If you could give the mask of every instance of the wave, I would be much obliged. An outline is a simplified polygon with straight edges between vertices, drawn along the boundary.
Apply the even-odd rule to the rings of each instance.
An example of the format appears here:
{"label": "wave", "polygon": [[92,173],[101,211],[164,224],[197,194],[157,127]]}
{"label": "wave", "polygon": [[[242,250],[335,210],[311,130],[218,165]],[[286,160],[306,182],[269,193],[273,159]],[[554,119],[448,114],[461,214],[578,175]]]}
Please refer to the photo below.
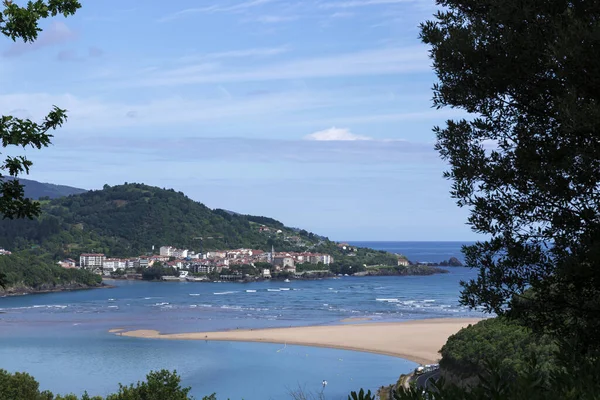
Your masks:
{"label": "wave", "polygon": [[248,293],[255,293],[258,291],[249,289],[245,291]]}
{"label": "wave", "polygon": [[282,290],[278,289],[267,289],[268,292],[279,292]]}
{"label": "wave", "polygon": [[288,291],[291,289],[289,288],[279,288],[280,291]]}
{"label": "wave", "polygon": [[190,294],[188,295],[190,296],[200,296],[200,294],[194,293]]}
{"label": "wave", "polygon": [[155,303],[154,306],[165,306],[171,304],[167,302],[162,302],[160,303]]}
{"label": "wave", "polygon": [[216,295],[220,295],[233,294],[238,292],[235,291],[227,291],[223,292],[215,292],[212,294]]}
{"label": "wave", "polygon": [[399,303],[400,301],[399,299],[395,298],[376,298],[376,301],[382,302],[393,303]]}
{"label": "wave", "polygon": [[432,299],[431,299],[427,299],[422,301],[425,303],[432,303],[437,301]]}

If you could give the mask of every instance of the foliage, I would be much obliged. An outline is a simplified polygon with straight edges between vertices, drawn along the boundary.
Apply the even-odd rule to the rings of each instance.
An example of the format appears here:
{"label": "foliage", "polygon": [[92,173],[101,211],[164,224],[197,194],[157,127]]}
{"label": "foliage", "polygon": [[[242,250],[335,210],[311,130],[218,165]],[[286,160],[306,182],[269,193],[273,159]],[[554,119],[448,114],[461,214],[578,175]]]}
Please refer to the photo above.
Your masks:
{"label": "foliage", "polygon": [[74,269],[66,269],[59,266],[50,260],[28,252],[23,252],[10,255],[0,256],[0,275],[4,275],[4,285],[6,290],[25,288],[30,288],[44,290],[51,290],[57,287],[76,286],[80,285],[85,286],[97,286],[101,284],[101,277],[84,270]]}
{"label": "foliage", "polygon": [[577,351],[579,345],[574,341],[563,340],[555,356],[555,363],[549,374],[542,374],[536,358],[530,358],[524,367],[516,376],[506,375],[497,361],[488,362],[486,370],[479,375],[478,384],[470,387],[462,387],[441,379],[434,383],[433,387],[425,389],[413,387],[409,389],[399,388],[393,396],[393,400],[477,400],[481,399],[524,400],[590,400],[600,398],[600,360],[597,353],[584,355]]}
{"label": "foliage", "polygon": [[[91,397],[86,393],[80,398],[83,400],[192,400],[189,394],[190,388],[181,388],[181,379],[175,371],[160,370],[162,371],[151,372],[147,375],[146,380],[135,385],[126,386],[120,385],[117,393],[109,395],[104,399],[99,396]],[[38,382],[31,376],[25,373],[11,373],[0,369],[0,400],[79,400],[78,396],[72,394],[64,396],[59,395],[55,396],[49,391],[40,392]],[[216,400],[215,394],[205,397],[201,400]]]}
{"label": "foliage", "polygon": [[[258,227],[250,223],[246,216],[216,212],[180,193],[140,184],[124,184],[53,200],[43,206],[43,214],[39,219],[20,221],[7,221],[0,226],[0,246],[11,249],[22,249],[38,245],[53,258],[77,257],[84,252],[100,252],[120,257],[137,256],[150,251],[153,246],[169,245],[199,250],[201,237],[204,250],[243,247],[270,250],[269,236],[259,232]],[[291,246],[282,241],[278,250],[292,250]]]}
{"label": "foliage", "polygon": [[461,302],[472,307],[480,305],[489,311],[504,315],[512,297],[530,287],[537,293],[531,305],[546,312],[534,313],[531,326],[542,326],[560,336],[577,336],[583,352],[600,346],[600,201],[600,84],[599,53],[591,50],[600,44],[600,2],[550,2],[437,0],[443,8],[432,20],[421,25],[421,39],[431,46],[431,56],[439,81],[434,87],[434,105],[439,108],[448,106],[472,113],[475,118],[448,121],[445,128],[436,128],[437,149],[451,169],[444,175],[453,181],[451,193],[459,205],[470,209],[469,223],[474,231],[488,235],[490,239],[465,248],[466,264],[479,269],[479,278],[464,284]]}
{"label": "foliage", "polygon": [[171,372],[166,370],[162,370],[157,372],[151,372],[147,375],[147,379],[143,382],[139,382],[135,385],[126,386],[120,385],[118,393],[107,396],[106,400],[162,400],[166,399],[173,400],[186,400],[191,398],[187,395],[191,389],[181,387],[181,378],[177,375],[176,371]]}
{"label": "foliage", "polygon": [[554,362],[554,355],[557,350],[556,344],[550,337],[534,335],[529,329],[502,317],[479,321],[476,325],[470,325],[451,336],[440,351],[442,358],[439,364],[443,371],[459,379],[465,379],[483,374],[486,370],[486,365],[494,360],[497,364],[496,370],[501,371],[506,378],[515,377],[523,373],[529,358],[535,356],[537,360],[538,373],[543,374],[546,379]]}
{"label": "foliage", "polygon": [[375,400],[375,396],[371,394],[371,393],[370,389],[369,391],[365,393],[363,388],[357,393],[358,392],[353,392],[348,396],[348,400]]}
{"label": "foliage", "polygon": [[296,268],[296,272],[313,271],[325,271],[329,270],[328,266],[321,263],[316,264],[310,263],[302,263],[294,265]]}
{"label": "foliage", "polygon": [[154,265],[148,268],[144,268],[142,272],[142,279],[151,281],[156,280],[161,280],[163,276],[179,276],[177,269],[172,267],[168,267],[160,265]]}
{"label": "foliage", "polygon": [[[47,2],[40,0],[28,2],[27,7],[22,7],[10,1],[3,2],[4,7],[0,12],[0,32],[14,41],[20,39],[27,43],[36,40],[41,29],[38,25],[39,20],[60,14],[65,16],[73,15],[81,5],[78,0],[51,0]],[[0,137],[3,149],[12,146],[25,148],[30,147],[40,149],[49,145],[53,136],[49,132],[61,126],[67,119],[66,110],[54,106],[51,112],[39,123],[26,119],[17,118],[9,115],[0,117]],[[40,205],[25,196],[23,185],[16,179],[3,180],[5,174],[15,179],[22,174],[28,174],[33,163],[24,156],[7,156],[0,166],[0,213],[3,218],[31,218],[40,214]]]}

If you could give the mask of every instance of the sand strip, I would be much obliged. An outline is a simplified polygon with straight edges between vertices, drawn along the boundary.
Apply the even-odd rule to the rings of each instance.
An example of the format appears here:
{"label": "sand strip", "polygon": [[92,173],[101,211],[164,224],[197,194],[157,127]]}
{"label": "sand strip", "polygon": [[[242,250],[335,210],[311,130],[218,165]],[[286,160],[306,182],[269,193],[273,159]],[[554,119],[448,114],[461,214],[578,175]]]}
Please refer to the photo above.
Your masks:
{"label": "sand strip", "polygon": [[275,343],[333,348],[367,352],[394,356],[414,361],[423,364],[435,363],[440,357],[438,352],[445,343],[448,337],[470,324],[476,324],[481,319],[459,319],[447,318],[421,320],[393,323],[379,323],[344,325],[300,327],[248,330],[238,330],[215,332],[206,332],[171,334],[161,334],[157,331],[151,330],[140,330],[116,333],[122,336],[155,339],[188,340],[234,341],[249,342]]}

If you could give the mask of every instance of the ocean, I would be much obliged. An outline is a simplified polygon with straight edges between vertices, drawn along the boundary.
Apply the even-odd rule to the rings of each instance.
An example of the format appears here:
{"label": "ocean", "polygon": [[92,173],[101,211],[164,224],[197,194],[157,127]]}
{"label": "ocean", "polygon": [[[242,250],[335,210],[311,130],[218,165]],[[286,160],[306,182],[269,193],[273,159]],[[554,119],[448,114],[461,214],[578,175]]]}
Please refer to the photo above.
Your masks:
{"label": "ocean", "polygon": [[[30,372],[40,383],[42,388],[58,393],[82,393],[86,390],[93,395],[104,395],[116,391],[119,382],[127,384],[142,379],[148,371],[165,368],[177,370],[196,398],[216,392],[219,399],[244,400],[287,399],[290,392],[300,388],[313,393],[321,390],[321,380],[328,380],[326,399],[346,399],[349,391],[364,388],[373,390],[397,380],[398,376],[415,368],[415,363],[393,357],[341,350],[256,343],[161,341],[120,337],[107,332],[113,328],[136,329],[144,328],[157,329],[164,333],[328,324],[338,324],[345,318],[367,317],[375,321],[397,321],[428,318],[482,316],[479,312],[458,305],[459,282],[476,276],[469,268],[450,268],[450,273],[430,276],[390,277],[349,277],[309,281],[240,283],[139,282],[115,281],[116,288],[0,298],[0,369]],[[410,260],[438,262],[453,256],[462,259],[459,242],[353,242],[352,244],[405,254]]]}

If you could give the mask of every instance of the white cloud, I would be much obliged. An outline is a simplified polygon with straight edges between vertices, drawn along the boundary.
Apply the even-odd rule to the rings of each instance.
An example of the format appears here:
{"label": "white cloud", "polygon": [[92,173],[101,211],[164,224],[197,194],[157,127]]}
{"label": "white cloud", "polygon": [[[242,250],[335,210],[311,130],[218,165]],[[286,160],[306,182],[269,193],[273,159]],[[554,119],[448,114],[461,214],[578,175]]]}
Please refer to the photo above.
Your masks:
{"label": "white cloud", "polygon": [[126,87],[146,87],[169,86],[214,83],[288,80],[314,78],[382,75],[387,75],[427,71],[430,69],[426,46],[414,46],[403,48],[390,48],[374,49],[342,54],[333,54],[316,57],[292,60],[260,65],[244,69],[229,69],[224,67],[208,72],[203,65],[190,65],[178,68],[156,71],[145,75],[128,78],[121,84]]}
{"label": "white cloud", "polygon": [[292,21],[296,20],[300,17],[292,15],[287,16],[283,15],[261,15],[263,16],[259,16],[254,19],[255,21],[267,24],[272,24]]}
{"label": "white cloud", "polygon": [[324,3],[319,7],[328,9],[337,8],[353,8],[370,6],[379,5],[387,5],[394,4],[407,3],[414,2],[414,0],[352,0],[348,1],[332,2]]}
{"label": "white cloud", "polygon": [[278,47],[254,48],[239,50],[224,51],[224,52],[209,53],[204,56],[205,58],[216,59],[233,58],[256,57],[261,57],[278,55],[290,51],[289,47],[285,46]]}
{"label": "white cloud", "polygon": [[165,22],[174,20],[191,14],[208,13],[231,12],[239,11],[255,7],[261,6],[265,4],[273,2],[275,0],[251,0],[240,3],[229,5],[214,5],[206,7],[192,8],[182,10],[168,15],[160,19],[159,18],[159,22]]}
{"label": "white cloud", "polygon": [[332,127],[332,128],[327,129],[315,132],[304,137],[306,140],[319,141],[349,141],[368,140],[372,140],[371,138],[364,136],[353,134],[349,129]]}
{"label": "white cloud", "polygon": [[14,43],[9,49],[4,52],[4,56],[7,57],[17,56],[46,47],[48,47],[66,42],[74,39],[77,37],[77,33],[72,30],[65,24],[59,21],[54,21],[46,30],[42,31],[39,37],[36,41],[27,43],[21,42]]}
{"label": "white cloud", "polygon": [[219,99],[200,99],[175,96],[134,103],[115,101],[107,101],[92,97],[81,97],[70,94],[53,95],[46,93],[27,93],[0,95],[0,115],[16,109],[24,110],[36,120],[41,120],[51,109],[54,104],[68,110],[69,120],[63,129],[92,131],[99,129],[132,127],[141,128],[191,124],[235,118],[254,118],[267,116],[275,118],[295,112],[306,110],[312,110],[330,106],[336,99],[326,94],[293,92],[267,94],[262,96],[246,96],[235,98],[222,87],[217,89],[220,94]]}

